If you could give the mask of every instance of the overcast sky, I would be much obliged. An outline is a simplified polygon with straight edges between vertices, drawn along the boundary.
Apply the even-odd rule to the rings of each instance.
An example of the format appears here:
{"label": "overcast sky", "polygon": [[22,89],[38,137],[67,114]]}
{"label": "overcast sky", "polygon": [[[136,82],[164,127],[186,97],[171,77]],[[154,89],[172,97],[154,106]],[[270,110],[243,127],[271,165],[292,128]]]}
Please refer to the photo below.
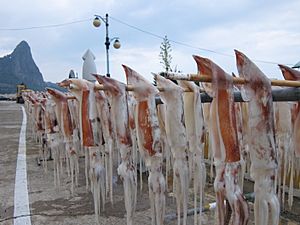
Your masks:
{"label": "overcast sky", "polygon": [[[158,72],[162,70],[159,58],[161,39],[134,29],[130,25],[160,36],[167,35],[171,42],[172,50],[172,67],[176,67],[186,73],[196,73],[196,65],[192,57],[193,54],[204,56],[213,60],[229,73],[237,71],[235,66],[234,49],[242,51],[258,65],[269,77],[283,79],[276,63],[280,63],[292,66],[300,60],[300,0],[281,1],[277,0],[270,1],[248,0],[229,0],[225,1],[207,0],[187,0],[183,1],[175,0],[170,1],[158,0],[128,0],[124,1],[110,0],[25,0],[0,0],[0,57],[10,53],[22,39],[29,43],[34,59],[46,81],[58,82],[67,77],[70,69],[74,69],[81,77],[83,61],[82,57],[86,50],[90,49],[96,57],[96,65],[99,74],[106,74],[105,53],[105,25],[95,29],[92,24],[93,15],[98,14],[104,17],[106,12],[111,16],[109,29],[110,37],[120,37],[122,47],[118,50],[110,48],[110,58],[111,76],[124,82],[124,74],[121,64],[128,65],[150,80],[152,80],[151,72]],[[85,20],[81,22],[59,27],[22,30],[6,30],[11,29],[69,23],[80,20]],[[259,61],[267,61],[273,63],[263,63]],[[174,42],[184,43],[183,45]]]}

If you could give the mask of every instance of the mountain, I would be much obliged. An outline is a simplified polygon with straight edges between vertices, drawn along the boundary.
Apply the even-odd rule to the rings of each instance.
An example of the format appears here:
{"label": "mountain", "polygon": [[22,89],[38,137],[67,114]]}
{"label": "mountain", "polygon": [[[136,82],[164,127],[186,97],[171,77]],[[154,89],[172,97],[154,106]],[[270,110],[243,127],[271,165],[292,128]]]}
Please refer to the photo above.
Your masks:
{"label": "mountain", "polygon": [[0,93],[16,93],[16,85],[22,83],[26,85],[28,89],[37,90],[41,91],[45,89],[45,87],[49,86],[54,87],[58,86],[49,82],[45,83],[42,75],[34,61],[32,56],[30,47],[26,41],[21,41],[16,47],[12,53],[1,58],[0,59]]}

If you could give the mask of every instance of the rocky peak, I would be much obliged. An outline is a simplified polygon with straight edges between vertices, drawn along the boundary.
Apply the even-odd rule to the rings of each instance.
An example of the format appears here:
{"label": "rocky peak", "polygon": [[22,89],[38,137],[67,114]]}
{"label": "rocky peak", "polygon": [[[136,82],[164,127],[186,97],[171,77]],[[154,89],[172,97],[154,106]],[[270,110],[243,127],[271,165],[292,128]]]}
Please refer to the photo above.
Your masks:
{"label": "rocky peak", "polygon": [[5,91],[3,88],[6,87],[6,94],[12,92],[9,90],[15,91],[16,84],[22,83],[26,84],[28,88],[36,90],[43,90],[45,87],[45,83],[42,75],[34,61],[32,56],[30,47],[26,41],[21,41],[16,47],[12,53],[0,59],[0,91]]}
{"label": "rocky peak", "polygon": [[20,56],[32,58],[31,51],[30,47],[27,42],[23,40],[19,43],[11,54],[12,57],[16,56]]}

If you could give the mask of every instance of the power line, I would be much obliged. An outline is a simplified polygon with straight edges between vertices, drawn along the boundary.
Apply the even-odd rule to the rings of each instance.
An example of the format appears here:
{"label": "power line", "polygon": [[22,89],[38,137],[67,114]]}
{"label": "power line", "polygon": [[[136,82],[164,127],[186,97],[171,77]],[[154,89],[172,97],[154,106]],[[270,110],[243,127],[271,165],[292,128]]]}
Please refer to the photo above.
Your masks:
{"label": "power line", "polygon": [[127,26],[134,29],[139,31],[141,32],[157,38],[159,39],[163,39],[164,37],[160,35],[155,34],[151,32],[144,30],[135,26],[131,25],[116,18],[109,16],[111,19],[117,22]]}
{"label": "power line", "polygon": [[66,26],[74,24],[81,23],[88,21],[91,21],[91,18],[87,19],[77,20],[73,21],[64,23],[54,24],[46,25],[34,26],[28,27],[12,28],[0,28],[0,31],[21,31],[26,30],[41,29],[54,28]]}
{"label": "power line", "polygon": [[[234,58],[235,56],[226,53],[220,52],[213,50],[201,47],[197,47],[186,43],[170,39],[168,39],[169,41],[179,45],[187,47],[193,49],[204,51],[220,55],[228,57]],[[152,36],[156,38],[163,39],[164,39],[164,37],[160,35],[144,30],[140,28],[127,23],[116,18],[109,16],[111,19],[115,21],[131,28],[141,32]],[[277,65],[282,63],[263,60],[255,59],[252,60],[254,61],[267,64],[272,64]],[[284,64],[287,65],[294,65],[292,64]]]}
{"label": "power line", "polygon": [[[85,22],[93,20],[91,19],[93,18],[88,18],[86,19],[76,20],[74,21],[63,23],[35,26],[28,27],[10,28],[0,28],[0,31],[21,31],[26,30],[41,29],[45,29],[54,28],[72,25],[72,24],[76,24]],[[212,53],[219,55],[220,55],[233,58],[234,57],[233,55],[217,51],[201,47],[194,46],[189,44],[171,39],[167,39],[171,42],[188,48],[199,50]],[[164,36],[159,35],[149,31],[147,31],[138,27],[125,22],[116,18],[109,16],[111,19],[119,23],[138,31],[153,37],[160,39],[164,39]],[[276,64],[274,65],[280,64],[280,63],[269,61],[254,59],[252,60],[254,61],[267,64]],[[294,65],[292,64],[285,64],[288,65]]]}
{"label": "power line", "polygon": [[[168,39],[169,41],[174,43],[180,45],[190,48],[200,50],[209,52],[226,56],[232,57],[232,55],[227,54],[204,48],[193,46],[192,45],[177,41],[176,40]],[[152,36],[160,39],[164,39],[164,37],[160,35],[144,30],[135,26],[131,25],[116,18],[109,16],[111,19],[117,22],[132,28],[141,32]]]}

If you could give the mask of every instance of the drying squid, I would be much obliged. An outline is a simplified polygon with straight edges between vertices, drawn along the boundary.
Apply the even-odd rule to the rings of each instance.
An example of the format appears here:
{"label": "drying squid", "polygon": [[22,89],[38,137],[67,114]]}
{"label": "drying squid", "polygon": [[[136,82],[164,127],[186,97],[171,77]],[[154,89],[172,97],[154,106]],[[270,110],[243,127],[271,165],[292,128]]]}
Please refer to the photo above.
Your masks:
{"label": "drying squid", "polygon": [[237,129],[238,137],[238,141],[241,151],[240,157],[241,171],[239,178],[239,183],[241,190],[243,190],[244,182],[244,177],[246,170],[246,163],[245,159],[247,156],[246,150],[245,147],[246,142],[244,134],[245,133],[245,129],[243,125],[243,106],[242,104],[244,103],[239,103],[239,102],[234,104],[235,113],[236,119]]}
{"label": "drying squid", "polygon": [[[300,156],[300,103],[298,102],[294,107],[294,108],[292,112],[293,122],[292,120],[293,128],[293,140],[295,152],[295,156],[299,158]],[[285,79],[288,80],[300,81],[300,71],[295,70],[283,65],[280,65],[280,68],[283,74]]]}
{"label": "drying squid", "polygon": [[65,86],[69,87],[71,91],[79,102],[79,112],[80,130],[82,146],[84,147],[85,157],[85,164],[86,186],[87,190],[89,185],[88,178],[90,178],[91,184],[91,191],[93,195],[94,199],[94,204],[96,221],[99,222],[100,207],[101,207],[100,203],[102,199],[102,205],[104,208],[105,194],[103,197],[103,193],[105,193],[105,175],[103,178],[105,171],[102,160],[99,159],[100,155],[100,148],[95,144],[99,142],[100,137],[97,117],[96,102],[94,88],[94,84],[86,80],[74,79],[69,79],[61,82],[59,86]]}
{"label": "drying squid", "polygon": [[45,122],[45,132],[47,136],[47,142],[51,151],[54,161],[54,185],[56,186],[60,186],[60,173],[61,173],[59,165],[60,165],[60,150],[59,146],[60,142],[60,135],[59,131],[60,131],[55,111],[55,107],[52,107],[56,104],[55,103],[52,99],[48,98],[45,102],[45,114],[44,118]]}
{"label": "drying squid", "polygon": [[[80,135],[80,130],[79,132],[80,127],[79,114],[79,101],[78,103],[77,99],[68,99],[68,105],[71,115],[73,127],[73,143],[74,147],[78,153],[81,152]],[[69,98],[72,95],[68,95]]]}
{"label": "drying squid", "polygon": [[94,200],[94,204],[95,216],[97,224],[99,224],[99,218],[101,211],[101,204],[104,211],[105,207],[105,177],[105,168],[104,168],[100,150],[99,147],[95,146],[96,147],[90,147],[89,149],[90,159],[90,167],[89,174],[91,185],[91,191],[93,195]]}
{"label": "drying squid", "polygon": [[144,159],[147,167],[150,171],[148,179],[149,196],[151,207],[152,221],[152,225],[162,225],[163,223],[165,208],[165,180],[162,171],[162,152],[160,140],[160,132],[158,119],[156,110],[155,95],[159,92],[154,86],[143,78],[140,74],[128,67],[123,65],[127,79],[127,84],[133,85],[133,95],[137,101],[136,110],[136,124],[138,144],[140,152]]}
{"label": "drying squid", "polygon": [[242,97],[249,102],[249,151],[251,160],[250,175],[254,180],[255,184],[254,183],[255,200],[254,205],[255,225],[279,224],[280,207],[278,199],[275,193],[275,179],[278,167],[275,137],[275,131],[272,94],[271,85],[270,81],[259,69],[255,64],[242,53],[238,51],[235,51],[236,55],[237,67],[240,76],[246,80],[246,84],[243,86]]}
{"label": "drying squid", "polygon": [[110,197],[110,200],[112,204],[113,202],[113,149],[113,140],[115,136],[113,128],[111,113],[111,111],[109,107],[109,103],[107,97],[103,91],[96,91],[95,93],[97,110],[99,116],[102,129],[102,132],[105,143],[105,152],[107,157],[108,155],[106,162],[106,190]]}
{"label": "drying squid", "polygon": [[113,123],[115,127],[116,136],[117,140],[117,146],[120,150],[121,159],[121,163],[118,167],[118,173],[121,177],[123,181],[124,189],[124,194],[126,213],[127,225],[133,225],[133,217],[135,209],[136,204],[137,186],[135,170],[132,159],[132,143],[129,126],[129,121],[127,99],[125,87],[126,85],[113,79],[98,75],[95,76],[99,83],[103,84],[104,87],[111,98],[111,111],[112,117],[115,121]]}
{"label": "drying squid", "polygon": [[249,126],[249,122],[248,117],[249,119],[248,103],[244,102],[242,102],[238,104],[240,104],[241,108],[242,124],[241,123],[242,128],[242,132],[241,137],[242,135],[241,146],[241,152],[242,158],[244,161],[244,169],[242,164],[243,174],[248,173],[250,170],[250,166],[251,162],[249,152],[249,132],[250,134]]}
{"label": "drying squid", "polygon": [[[73,142],[73,146],[74,150],[77,154],[77,156],[80,156],[82,151],[82,148],[80,142],[80,133],[79,128],[80,130],[79,111],[79,101],[78,103],[77,99],[69,99],[70,95],[69,93],[68,98],[68,105],[70,112],[72,121],[73,129],[73,134],[72,138]],[[75,164],[76,168],[75,169],[76,173],[79,172],[79,164],[77,163]],[[71,161],[72,164],[74,161]],[[71,166],[72,167],[74,165],[71,165]]]}
{"label": "drying squid", "polygon": [[[285,171],[285,173],[290,173],[289,191],[288,194],[288,204],[290,208],[291,208],[293,204],[294,186],[294,176],[300,173],[300,169],[298,165],[299,165],[300,155],[300,102],[297,102],[292,104],[291,115],[292,133],[291,138],[292,136],[292,142],[290,150],[288,156],[288,171]],[[285,79],[288,80],[300,81],[300,72],[296,70],[283,65],[279,65],[280,68]]]}
{"label": "drying squid", "polygon": [[[277,194],[278,192],[278,199],[282,201],[282,208],[284,207],[285,197],[285,188],[288,170],[288,164],[290,164],[294,157],[293,156],[294,154],[292,146],[292,131],[291,114],[291,110],[290,103],[286,102],[274,102],[275,118],[275,122],[276,134],[278,149],[278,172],[277,179],[278,189]],[[281,190],[281,184],[282,186],[282,193]]]}
{"label": "drying squid", "polygon": [[41,127],[42,127],[40,135],[41,135],[41,146],[40,150],[41,156],[43,163],[44,171],[47,172],[47,164],[48,150],[47,139],[45,129],[45,106],[46,98],[43,97],[45,96],[39,96],[38,100],[39,104],[39,123],[41,123]]}
{"label": "drying squid", "polygon": [[96,107],[94,95],[93,84],[85,80],[75,79],[68,79],[59,83],[60,86],[66,87],[70,87],[70,91],[76,98],[79,102],[79,113],[80,129],[81,143],[84,148],[85,158],[85,167],[86,187],[88,190],[89,183],[88,179],[89,161],[90,156],[89,155],[89,148],[95,146],[95,143],[93,130],[95,129],[95,125],[93,126],[96,120]]}
{"label": "drying squid", "polygon": [[176,198],[178,221],[178,225],[180,225],[181,207],[183,208],[183,224],[186,225],[187,214],[188,194],[189,177],[188,172],[188,167],[186,158],[187,154],[187,142],[184,117],[183,94],[183,89],[171,81],[159,75],[155,75],[156,82],[159,88],[164,88],[164,92],[161,92],[160,95],[163,101],[166,105],[166,119],[165,123],[167,139],[171,148],[171,151],[174,159],[173,170],[174,191]]}
{"label": "drying squid", "polygon": [[204,149],[208,150],[207,151],[208,161],[209,159],[210,163],[209,174],[210,182],[213,183],[214,173],[213,153],[213,152],[211,149],[211,144],[209,143],[210,139],[209,130],[208,128],[210,127],[210,110],[211,104],[203,104],[203,115],[205,123],[206,128],[205,132]]}
{"label": "drying squid", "polygon": [[33,92],[30,92],[25,95],[24,94],[25,100],[25,101],[27,108],[27,112],[29,115],[29,121],[31,125],[31,131],[33,139],[36,140],[35,123],[35,111],[34,102],[35,102],[32,96],[33,96]]}
{"label": "drying squid", "polygon": [[140,189],[142,192],[143,184],[143,163],[142,158],[139,153],[138,149],[138,145],[136,127],[135,123],[136,111],[136,105],[137,103],[134,97],[133,96],[132,92],[128,92],[127,97],[128,108],[129,120],[129,126],[131,135],[132,145],[132,156],[135,169],[135,173],[137,174],[138,165],[139,167],[140,174],[139,172],[140,178]]}
{"label": "drying squid", "polygon": [[36,141],[40,144],[39,153],[39,160],[42,160],[44,168],[45,167],[47,162],[46,160],[47,154],[46,142],[45,133],[44,113],[44,111],[42,105],[40,95],[31,93],[33,94],[29,96],[29,99],[33,105],[33,112],[34,130],[34,134]]}
{"label": "drying squid", "polygon": [[[195,83],[187,81],[178,81],[178,83],[181,87],[190,89],[192,92],[185,92],[183,97],[184,103],[184,113],[185,117],[186,132],[188,140],[189,152],[190,170],[190,174],[193,180],[194,184],[194,210],[195,208],[194,217],[194,224],[197,225],[198,224],[197,213],[196,211],[198,207],[197,193],[199,192],[200,196],[200,212],[202,212],[202,208],[204,195],[204,190],[206,178],[206,170],[203,157],[204,153],[203,152],[204,147],[205,131],[201,99],[200,92],[200,88]],[[199,222],[201,225],[201,216]]]}
{"label": "drying squid", "polygon": [[212,77],[212,91],[208,93],[213,97],[210,114],[210,132],[212,148],[214,156],[214,162],[216,169],[216,176],[214,185],[216,196],[218,215],[218,224],[224,224],[228,223],[226,215],[224,200],[227,200],[232,210],[232,215],[227,215],[228,218],[230,216],[229,224],[237,225],[240,224],[247,225],[249,218],[249,209],[246,201],[238,184],[238,177],[241,165],[240,162],[240,153],[236,120],[233,95],[233,84],[232,77],[224,72],[220,67],[208,59],[197,56],[193,56],[197,63],[199,73],[208,75]]}
{"label": "drying squid", "polygon": [[66,144],[66,153],[67,169],[69,169],[71,174],[71,189],[72,195],[74,192],[74,177],[75,179],[75,184],[77,187],[78,183],[79,168],[78,161],[78,152],[76,152],[74,147],[73,144],[73,126],[70,111],[68,105],[68,100],[66,94],[61,92],[57,90],[48,88],[47,90],[56,104],[56,113],[58,120],[58,124],[60,125],[60,129],[63,135],[65,146]]}
{"label": "drying squid", "polygon": [[[246,172],[247,167],[249,164],[250,159],[248,160],[249,156],[247,147],[248,143],[247,139],[248,129],[248,122],[247,107],[247,103],[243,102],[235,102],[235,105],[234,103],[236,117],[237,125],[238,140],[241,151],[241,157],[240,161],[241,165],[241,170],[239,182],[241,190],[243,190],[244,180],[244,176]],[[241,89],[241,85],[235,84],[234,87],[234,91],[240,91]],[[233,77],[237,77],[236,76],[233,72],[232,75]]]}
{"label": "drying squid", "polygon": [[163,156],[165,160],[165,171],[166,189],[168,193],[170,190],[169,183],[168,185],[170,170],[171,172],[171,163],[172,159],[171,158],[172,156],[170,148],[169,143],[167,140],[167,138],[165,126],[166,113],[165,112],[166,109],[165,104],[157,104],[156,107],[159,124],[160,130],[160,139],[162,148]]}

